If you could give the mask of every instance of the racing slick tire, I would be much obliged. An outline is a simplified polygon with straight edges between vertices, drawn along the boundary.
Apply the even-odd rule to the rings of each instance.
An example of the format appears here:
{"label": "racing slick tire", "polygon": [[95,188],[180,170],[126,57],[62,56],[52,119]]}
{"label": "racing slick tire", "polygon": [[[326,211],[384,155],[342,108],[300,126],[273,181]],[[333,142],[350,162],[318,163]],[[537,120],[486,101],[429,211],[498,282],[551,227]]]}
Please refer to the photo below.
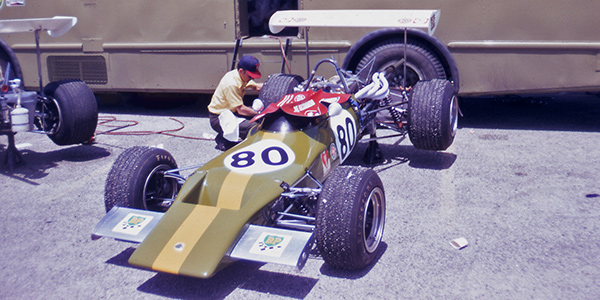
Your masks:
{"label": "racing slick tire", "polygon": [[49,138],[57,145],[70,145],[90,141],[94,136],[98,120],[98,109],[96,100],[92,91],[84,82],[75,80],[63,80],[49,83],[43,90],[47,98],[38,102],[36,112],[37,117],[35,123],[37,127],[46,132]]}
{"label": "racing slick tire", "polygon": [[300,84],[303,80],[302,76],[287,74],[278,73],[270,76],[266,81],[260,91],[259,97],[263,102],[265,108],[272,103],[276,103],[280,101],[282,97],[288,94],[294,93],[294,88]]}
{"label": "racing slick tire", "polygon": [[450,82],[446,80],[437,79],[429,81],[420,81],[413,87],[408,105],[408,134],[411,141],[414,146],[419,149],[436,151],[447,149],[452,143],[456,134],[458,119],[458,102],[454,88]]}
{"label": "racing slick tire", "polygon": [[[399,39],[391,39],[379,43],[366,53],[359,62],[356,69],[357,71],[362,69],[372,60],[374,60],[373,69],[379,72],[389,70],[389,72],[386,76],[391,87],[401,87],[403,83],[404,73],[403,65],[394,66],[404,58],[405,46],[404,41]],[[413,41],[409,41],[406,45],[406,58],[407,62],[406,87],[414,86],[419,80],[443,79],[447,78],[442,64],[438,58],[429,50],[425,46]]]}
{"label": "racing slick tire", "polygon": [[352,270],[362,269],[374,261],[380,248],[384,228],[386,207],[384,189],[380,178],[372,169],[347,166],[340,166],[334,170],[325,183],[317,205],[316,230],[316,243],[321,255],[326,263],[338,268]]}
{"label": "racing slick tire", "polygon": [[21,80],[20,88],[23,88],[24,84],[23,80],[23,76],[21,68],[17,58],[12,49],[9,45],[0,38],[0,78],[4,78],[6,76],[8,63],[10,63],[11,67],[8,78],[10,80],[17,78]]}
{"label": "racing slick tire", "polygon": [[134,208],[163,212],[167,210],[171,203],[165,204],[164,199],[174,199],[178,191],[178,184],[176,179],[164,177],[164,172],[168,170],[176,169],[177,165],[172,155],[167,151],[159,148],[135,146],[127,149],[120,154],[117,158],[108,174],[105,186],[105,196],[104,194],[105,207],[107,212],[115,206]]}

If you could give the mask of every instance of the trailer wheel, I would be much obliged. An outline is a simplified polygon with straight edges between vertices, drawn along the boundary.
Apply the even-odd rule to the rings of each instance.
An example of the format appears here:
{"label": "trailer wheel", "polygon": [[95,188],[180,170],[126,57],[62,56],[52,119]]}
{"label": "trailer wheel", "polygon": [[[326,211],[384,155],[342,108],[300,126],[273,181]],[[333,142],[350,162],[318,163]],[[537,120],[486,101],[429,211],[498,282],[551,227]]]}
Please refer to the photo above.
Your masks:
{"label": "trailer wheel", "polygon": [[[404,58],[405,46],[403,40],[396,39],[392,39],[381,42],[368,51],[359,62],[356,71],[361,70],[372,60],[374,60],[373,70],[378,72],[385,71],[389,73],[386,75],[391,87],[402,87],[404,75],[404,66],[400,62]],[[417,81],[421,80],[442,79],[447,79],[442,63],[429,49],[415,42],[409,42],[406,46],[406,70],[406,88],[415,85]]]}
{"label": "trailer wheel", "polygon": [[46,132],[50,139],[58,145],[70,145],[85,142],[91,139],[94,135],[98,120],[98,112],[97,103],[94,95],[90,88],[82,81],[56,81],[48,84],[44,89],[45,94],[47,99],[40,100],[37,105],[35,125],[40,129]]}
{"label": "trailer wheel", "polygon": [[452,143],[456,134],[458,119],[458,101],[452,85],[449,81],[436,79],[429,81],[421,81],[416,84],[412,90],[408,105],[408,131],[409,137],[413,145],[417,148],[425,150],[446,150]]}
{"label": "trailer wheel", "polygon": [[165,171],[178,168],[175,160],[169,152],[165,150],[157,148],[136,146],[127,149],[121,153],[113,164],[106,180],[104,201],[107,212],[115,206],[135,208],[163,212],[167,210],[172,202],[164,199],[174,199],[177,194],[179,186],[176,179],[165,177]]}
{"label": "trailer wheel", "polygon": [[294,93],[294,88],[300,84],[303,80],[302,76],[296,75],[287,74],[277,73],[279,74],[274,74],[269,77],[264,84],[259,94],[259,98],[263,101],[265,107],[269,106],[272,103],[277,103],[284,96],[288,94]]}
{"label": "trailer wheel", "polygon": [[317,246],[325,262],[337,268],[353,270],[361,269],[373,262],[380,248],[384,229],[386,205],[383,186],[380,177],[371,169],[359,167],[341,166],[334,170],[325,183],[317,205],[316,232]]}

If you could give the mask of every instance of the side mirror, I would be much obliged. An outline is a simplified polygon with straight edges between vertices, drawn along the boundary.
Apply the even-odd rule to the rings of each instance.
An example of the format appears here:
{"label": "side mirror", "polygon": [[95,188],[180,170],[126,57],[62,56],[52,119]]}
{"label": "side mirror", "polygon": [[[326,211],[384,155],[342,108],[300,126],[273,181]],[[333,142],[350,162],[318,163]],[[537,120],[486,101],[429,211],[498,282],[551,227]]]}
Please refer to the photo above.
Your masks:
{"label": "side mirror", "polygon": [[252,108],[252,109],[258,112],[262,111],[264,108],[264,104],[261,99],[257,98],[253,101]]}
{"label": "side mirror", "polygon": [[343,108],[342,107],[339,103],[335,102],[333,103],[331,103],[328,108],[328,113],[330,117],[333,117],[338,115],[342,112]]}

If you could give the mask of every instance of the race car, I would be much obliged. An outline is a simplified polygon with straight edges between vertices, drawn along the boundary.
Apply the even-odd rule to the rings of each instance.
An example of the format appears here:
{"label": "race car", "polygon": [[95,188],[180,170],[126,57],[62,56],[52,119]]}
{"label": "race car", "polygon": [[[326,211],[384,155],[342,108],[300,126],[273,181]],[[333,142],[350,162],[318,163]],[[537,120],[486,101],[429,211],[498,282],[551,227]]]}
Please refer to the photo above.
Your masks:
{"label": "race car", "polygon": [[7,165],[10,170],[23,161],[16,147],[14,137],[17,132],[33,132],[45,134],[57,145],[71,145],[90,141],[94,136],[98,118],[98,111],[96,99],[92,91],[84,82],[76,80],[57,80],[43,86],[41,71],[41,52],[39,42],[39,31],[46,31],[50,36],[55,37],[61,36],[73,27],[77,22],[77,18],[59,16],[51,18],[0,20],[0,33],[34,32],[35,36],[39,76],[40,92],[24,90],[23,77],[19,62],[12,49],[0,39],[0,135],[7,135],[9,143],[1,163]]}
{"label": "race car", "polygon": [[[458,110],[455,88],[451,82],[444,80],[422,81],[410,88],[390,88],[385,72],[375,72],[368,66],[356,74],[341,69],[332,58],[318,61],[307,80],[298,75],[276,74],[268,78],[259,95],[266,108],[252,120],[257,123],[245,140],[204,164],[180,168],[171,154],[165,150],[151,147],[135,147],[127,149],[120,154],[109,172],[105,188],[105,206],[107,213],[93,231],[92,238],[108,237],[140,244],[128,260],[131,265],[162,272],[207,278],[238,259],[303,267],[311,251],[316,250],[327,264],[339,268],[353,270],[363,269],[374,261],[381,247],[385,224],[386,202],[383,184],[376,172],[369,168],[343,165],[361,138],[368,136],[370,157],[375,159],[379,154],[376,131],[383,129],[396,131],[392,136],[408,136],[416,147],[429,150],[443,150],[450,146],[455,136]],[[336,74],[328,79],[317,75],[321,65],[331,65]],[[385,111],[389,114],[379,118],[378,114]]]}
{"label": "race car", "polygon": [[[356,75],[344,73],[333,60],[322,60],[315,68],[324,63],[334,65],[339,73],[332,81],[313,76],[303,82],[298,75],[276,74],[267,80],[259,97],[266,102],[279,98],[253,119],[257,124],[245,140],[203,165],[180,169],[171,154],[162,149],[146,147],[130,147],[118,157],[109,173],[105,190],[105,203],[107,214],[94,230],[93,237],[105,236],[141,243],[128,261],[133,265],[158,271],[207,278],[235,259],[240,259],[303,266],[314,241],[320,254],[328,264],[345,269],[360,269],[370,264],[377,254],[383,235],[386,208],[384,188],[380,178],[372,169],[354,166],[340,166],[349,156],[361,137],[371,134],[381,125],[407,134],[417,147],[438,150],[449,146],[453,139],[456,126],[456,100],[451,83],[439,80],[417,83],[409,93],[391,93],[382,72],[371,76],[373,83],[366,84]],[[389,109],[401,122],[376,124],[376,112]],[[191,169],[192,175],[183,176],[179,173]],[[295,88],[304,90],[294,93]]]}

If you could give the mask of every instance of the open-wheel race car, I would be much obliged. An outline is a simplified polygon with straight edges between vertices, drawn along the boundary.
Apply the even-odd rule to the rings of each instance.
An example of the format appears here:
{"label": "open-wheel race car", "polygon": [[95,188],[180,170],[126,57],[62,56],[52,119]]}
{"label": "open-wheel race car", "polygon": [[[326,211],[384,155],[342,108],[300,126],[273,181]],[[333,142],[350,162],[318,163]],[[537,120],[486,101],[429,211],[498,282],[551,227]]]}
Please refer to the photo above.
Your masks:
{"label": "open-wheel race car", "polygon": [[[179,169],[171,154],[165,150],[151,147],[135,147],[127,149],[119,155],[108,175],[105,188],[105,203],[107,214],[94,229],[92,238],[107,237],[140,243],[129,259],[129,264],[158,271],[206,278],[238,259],[303,267],[311,251],[315,248],[327,264],[339,268],[353,270],[364,268],[373,262],[381,248],[386,214],[386,202],[383,184],[376,172],[369,168],[342,165],[362,137],[369,136],[369,157],[378,155],[376,131],[382,128],[395,131],[394,137],[407,135],[417,148],[432,150],[444,150],[452,143],[456,129],[458,109],[453,84],[444,80],[421,81],[409,90],[390,88],[385,72],[374,72],[368,66],[356,74],[341,70],[333,59],[324,59],[317,63],[308,79],[288,74],[275,74],[268,78],[258,96],[267,107],[253,119],[256,124],[245,140],[206,163]],[[317,75],[323,65],[331,65],[337,74],[329,79]],[[376,116],[382,111],[389,112],[383,119]]]}
{"label": "open-wheel race car", "polygon": [[55,37],[61,36],[73,27],[78,19],[74,17],[55,17],[51,18],[0,20],[0,33],[7,33],[34,32],[35,36],[40,92],[24,90],[23,77],[19,62],[12,49],[0,39],[0,135],[8,135],[9,145],[5,151],[3,163],[11,169],[17,164],[23,161],[15,145],[14,135],[19,132],[33,132],[45,134],[57,145],[71,145],[89,141],[94,135],[98,119],[98,111],[96,99],[92,91],[84,82],[76,80],[58,80],[43,86],[41,72],[41,53],[39,39],[39,31],[47,31],[50,36]]}

